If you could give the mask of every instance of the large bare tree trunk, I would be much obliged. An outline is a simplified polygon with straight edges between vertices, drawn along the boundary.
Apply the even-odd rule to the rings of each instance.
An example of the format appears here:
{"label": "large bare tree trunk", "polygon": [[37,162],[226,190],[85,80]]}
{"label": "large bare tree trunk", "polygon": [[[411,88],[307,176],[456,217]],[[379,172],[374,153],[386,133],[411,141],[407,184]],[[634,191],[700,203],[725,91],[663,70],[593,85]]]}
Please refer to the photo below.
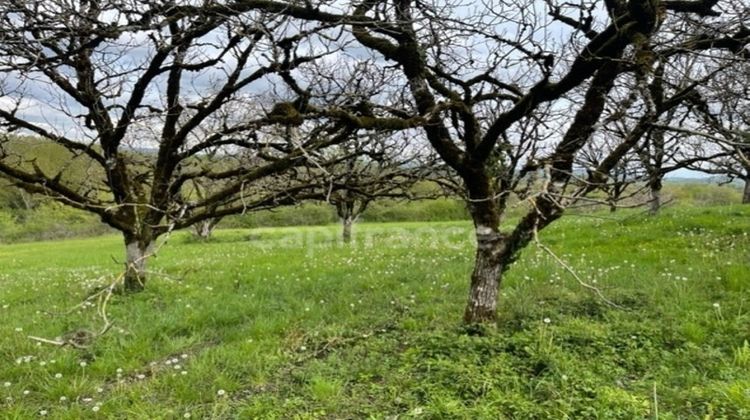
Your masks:
{"label": "large bare tree trunk", "polygon": [[494,228],[486,226],[476,226],[477,248],[474,269],[471,276],[471,282],[468,302],[464,314],[464,323],[469,324],[486,323],[495,321],[502,268],[500,256],[502,251],[502,241],[499,232]]}
{"label": "large bare tree trunk", "polygon": [[651,189],[650,192],[649,210],[649,214],[656,215],[659,211],[661,207],[661,189]]}
{"label": "large bare tree trunk", "polygon": [[491,323],[495,321],[502,270],[502,256],[505,246],[504,239],[499,230],[500,221],[498,204],[494,196],[494,192],[490,179],[484,174],[476,174],[465,181],[473,201],[470,204],[470,211],[474,223],[477,242],[477,246],[474,269],[472,273],[468,300],[464,315],[465,324]]}
{"label": "large bare tree trunk", "polygon": [[126,263],[124,281],[124,287],[125,291],[136,292],[143,290],[146,282],[146,273],[147,259],[150,257],[153,250],[153,241],[141,239],[128,235],[125,236],[126,254]]}
{"label": "large bare tree trunk", "polygon": [[742,201],[743,204],[750,204],[750,176],[743,181],[745,182]]}
{"label": "large bare tree trunk", "polygon": [[662,184],[661,179],[656,180],[652,180],[649,184],[650,193],[649,208],[649,215],[656,215],[661,208],[662,204],[662,196],[661,198]]}
{"label": "large bare tree trunk", "polygon": [[351,216],[347,216],[342,219],[342,223],[343,227],[342,236],[344,243],[350,243],[352,238],[352,231],[353,219]]}

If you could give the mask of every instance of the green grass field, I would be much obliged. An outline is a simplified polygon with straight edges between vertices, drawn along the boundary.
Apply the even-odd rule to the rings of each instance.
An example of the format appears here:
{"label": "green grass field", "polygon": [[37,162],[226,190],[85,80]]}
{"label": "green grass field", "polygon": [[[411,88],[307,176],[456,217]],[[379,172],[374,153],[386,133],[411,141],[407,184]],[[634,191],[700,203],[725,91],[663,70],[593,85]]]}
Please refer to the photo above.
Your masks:
{"label": "green grass field", "polygon": [[115,326],[85,350],[37,343],[27,335],[51,338],[82,328],[96,330],[102,324],[94,301],[64,315],[117,273],[123,250],[118,236],[0,246],[0,417],[5,418],[192,418],[540,418],[750,419],[750,206],[731,206],[694,209],[670,209],[655,219],[624,212],[613,219],[567,217],[541,234],[541,239],[585,280],[624,309],[613,308],[581,285],[546,253],[532,245],[504,278],[497,329],[471,335],[461,328],[460,320],[468,288],[473,249],[470,225],[464,222],[357,225],[355,245],[340,244],[337,226],[220,231],[211,243],[194,242],[187,234],[176,233],[151,262],[152,276],[145,292],[131,296],[114,296],[106,309]]}

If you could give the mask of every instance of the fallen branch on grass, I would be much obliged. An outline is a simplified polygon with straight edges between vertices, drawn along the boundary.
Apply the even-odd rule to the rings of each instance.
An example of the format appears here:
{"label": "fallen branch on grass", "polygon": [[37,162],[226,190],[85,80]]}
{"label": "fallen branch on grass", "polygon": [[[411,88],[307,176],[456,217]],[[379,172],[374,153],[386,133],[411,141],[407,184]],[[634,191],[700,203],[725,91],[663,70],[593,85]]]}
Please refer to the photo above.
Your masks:
{"label": "fallen branch on grass", "polygon": [[[81,329],[70,332],[54,339],[49,339],[36,336],[28,336],[29,339],[42,343],[63,347],[67,345],[77,349],[86,349],[92,344],[94,340],[102,336],[108,332],[113,325],[108,316],[107,311],[108,304],[114,292],[124,280],[128,268],[124,271],[120,272],[115,279],[107,286],[86,297],[83,301],[76,305],[66,312],[57,314],[51,312],[45,311],[46,314],[54,316],[68,315],[79,309],[87,303],[98,297],[97,313],[103,322],[103,327],[97,332],[92,331],[85,329]],[[184,215],[185,207],[179,213],[178,218],[175,218],[169,226],[165,234],[165,240],[162,242],[150,253],[141,257],[143,259],[156,255],[163,245],[167,242],[175,227],[179,217]]]}
{"label": "fallen branch on grass", "polygon": [[602,301],[611,306],[623,310],[627,310],[627,308],[615,303],[607,298],[600,289],[588,283],[584,282],[571,266],[559,257],[548,247],[539,241],[537,229],[534,229],[533,234],[534,241],[537,246],[549,255],[561,266],[583,287],[594,292]]}

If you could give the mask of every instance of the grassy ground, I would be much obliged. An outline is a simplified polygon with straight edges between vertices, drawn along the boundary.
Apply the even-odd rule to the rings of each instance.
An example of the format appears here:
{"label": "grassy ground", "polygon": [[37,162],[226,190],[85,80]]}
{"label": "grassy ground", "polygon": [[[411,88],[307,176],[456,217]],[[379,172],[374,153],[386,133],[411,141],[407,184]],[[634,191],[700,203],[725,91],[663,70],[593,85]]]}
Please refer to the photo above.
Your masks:
{"label": "grassy ground", "polygon": [[343,246],[337,239],[338,227],[293,228],[221,231],[212,243],[194,243],[187,235],[175,234],[150,265],[154,272],[146,292],[133,296],[114,296],[107,309],[116,326],[85,350],[34,343],[27,335],[53,337],[82,328],[95,330],[101,326],[95,302],[65,315],[52,316],[47,312],[66,312],[116,273],[123,246],[117,237],[0,246],[0,417],[24,419],[42,415],[53,418],[592,418],[750,418],[750,236],[750,206],[701,209],[671,209],[658,218],[618,215],[618,220],[573,217],[562,220],[542,234],[542,241],[573,267],[584,280],[599,287],[606,297],[627,309],[613,308],[585,289],[543,251],[531,246],[504,279],[498,327],[481,335],[467,334],[460,326],[473,247],[468,223],[378,224],[357,226],[357,244]]}

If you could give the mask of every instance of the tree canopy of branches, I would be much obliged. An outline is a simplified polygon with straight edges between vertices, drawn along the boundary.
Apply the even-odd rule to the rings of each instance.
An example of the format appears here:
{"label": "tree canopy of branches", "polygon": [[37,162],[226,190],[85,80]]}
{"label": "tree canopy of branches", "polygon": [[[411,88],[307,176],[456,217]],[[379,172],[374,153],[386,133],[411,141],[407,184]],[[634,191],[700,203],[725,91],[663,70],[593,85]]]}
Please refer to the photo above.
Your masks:
{"label": "tree canopy of branches", "polygon": [[[743,26],[748,6],[737,0],[656,1],[648,0],[620,0],[567,2],[491,1],[466,6],[458,2],[419,2],[407,0],[369,0],[329,6],[327,2],[237,1],[214,6],[215,13],[239,13],[260,8],[303,19],[346,26],[358,45],[356,60],[370,60],[372,66],[392,75],[391,94],[358,99],[359,109],[329,109],[330,114],[363,128],[381,129],[418,124],[439,156],[461,179],[476,231],[477,249],[464,321],[469,324],[494,321],[501,276],[538,232],[563,214],[563,210],[606,182],[608,173],[661,116],[722,68],[720,60],[746,59],[749,30]],[[625,138],[584,180],[577,180],[573,171],[575,157],[606,121],[607,100],[622,90],[619,86],[626,84],[630,100],[627,113],[641,116]],[[682,70],[681,58],[693,55],[711,56],[687,86],[667,86],[664,75]],[[514,228],[504,232],[499,226],[510,194],[517,194],[529,203],[529,211]],[[363,110],[384,109],[390,117],[373,117]],[[536,175],[536,182],[517,182]]]}
{"label": "tree canopy of branches", "polygon": [[320,199],[333,205],[342,224],[342,238],[344,242],[350,242],[352,238],[352,226],[372,202],[380,199],[401,200],[411,200],[432,198],[440,194],[438,187],[416,189],[417,183],[432,177],[435,169],[433,155],[423,148],[404,140],[399,133],[376,132],[357,137],[334,148],[328,152],[332,154],[328,160],[339,159],[338,163],[327,167],[324,174],[311,167],[311,176],[327,178],[329,185],[321,190]]}
{"label": "tree canopy of branches", "polygon": [[[622,157],[607,175],[607,181],[600,186],[600,190],[606,195],[606,203],[609,207],[610,212],[615,212],[621,204],[626,199],[638,196],[642,188],[635,186],[644,179],[643,170],[638,158],[634,153],[628,153]],[[576,165],[584,170],[594,170],[601,165],[602,161],[619,145],[619,138],[609,133],[590,142],[577,154]],[[594,205],[600,203],[584,203]]]}
{"label": "tree canopy of branches", "polygon": [[750,59],[732,72],[726,72],[709,83],[701,97],[694,98],[693,105],[698,117],[692,126],[671,127],[671,129],[692,137],[697,140],[692,142],[692,153],[700,158],[690,162],[690,168],[707,173],[726,177],[728,181],[739,180],[744,183],[742,202],[750,205],[750,92],[747,81],[750,77]]}

